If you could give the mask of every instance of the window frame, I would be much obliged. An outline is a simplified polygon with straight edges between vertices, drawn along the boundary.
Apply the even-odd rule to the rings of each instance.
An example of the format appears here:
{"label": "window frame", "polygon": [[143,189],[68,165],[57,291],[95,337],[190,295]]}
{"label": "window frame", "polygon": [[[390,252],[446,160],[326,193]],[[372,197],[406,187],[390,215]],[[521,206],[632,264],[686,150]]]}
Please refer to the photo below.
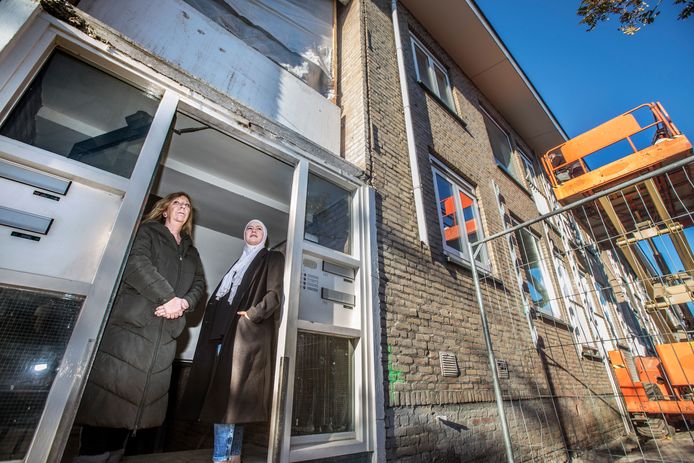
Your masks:
{"label": "window frame", "polygon": [[[451,184],[454,190],[455,213],[456,223],[464,223],[462,215],[463,208],[460,199],[460,192],[472,199],[473,205],[473,216],[476,223],[479,234],[479,239],[483,239],[485,235],[479,205],[479,201],[476,193],[474,187],[452,172],[434,158],[430,157],[433,184],[436,202],[435,206],[443,251],[446,255],[457,261],[461,261],[466,266],[472,266],[472,260],[468,254],[467,249],[468,238],[464,233],[462,240],[463,245],[460,251],[451,247],[446,243],[443,219],[439,210],[439,205],[441,201],[440,195],[436,180],[436,175],[440,176]],[[480,269],[486,272],[490,272],[490,260],[485,245],[478,255],[481,259],[475,261]]]}
{"label": "window frame", "polygon": [[485,129],[489,138],[487,123],[487,119],[493,123],[498,128],[501,133],[505,135],[509,150],[509,166],[504,165],[494,150],[494,145],[490,142],[491,151],[496,165],[515,180],[520,183],[520,172],[518,169],[518,161],[514,155],[517,150],[514,147],[511,136],[508,131],[504,129],[490,113],[484,107],[479,105],[485,121]]}
{"label": "window frame", "polygon": [[518,153],[524,172],[527,185],[535,189],[539,192],[541,191],[538,185],[537,178],[537,170],[535,164],[530,156],[520,147],[516,145],[516,152]]}
{"label": "window frame", "polygon": [[[418,39],[410,32],[412,54],[417,82],[424,86],[428,90],[443,104],[456,115],[458,114],[456,110],[448,71],[439,60],[435,58],[432,52]],[[437,69],[442,73],[445,78],[446,90],[446,95],[440,95],[439,88],[431,88],[422,77],[420,71],[417,56],[417,48],[427,57],[427,72],[429,77],[429,81],[434,83],[439,82],[434,71]]]}
{"label": "window frame", "polygon": [[[520,251],[527,256],[527,252],[522,249],[523,245],[518,234],[524,232],[528,234],[533,241],[538,257],[537,263],[542,279],[542,284],[547,294],[547,303],[549,306],[549,311],[540,308],[539,304],[531,299],[529,302],[532,308],[540,313],[548,315],[563,321],[563,317],[557,303],[557,294],[551,274],[546,263],[546,257],[541,243],[542,239],[534,232],[528,228],[522,228],[513,233]],[[526,274],[526,270],[522,270],[524,274],[523,281],[526,284],[530,284]],[[512,225],[515,226],[522,223],[512,216]],[[530,262],[523,262],[524,266],[527,267],[529,272]]]}

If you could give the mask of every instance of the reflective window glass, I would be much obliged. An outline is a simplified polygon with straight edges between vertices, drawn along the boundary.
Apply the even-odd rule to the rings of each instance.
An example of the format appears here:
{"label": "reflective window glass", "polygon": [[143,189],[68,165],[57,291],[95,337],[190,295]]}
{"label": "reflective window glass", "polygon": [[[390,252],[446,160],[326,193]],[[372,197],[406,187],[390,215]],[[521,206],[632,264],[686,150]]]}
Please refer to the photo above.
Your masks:
{"label": "reflective window glass", "polygon": [[429,88],[433,90],[435,88],[431,79],[429,71],[428,56],[417,46],[415,46],[415,58],[418,71],[419,79],[423,83]]}
{"label": "reflective window glass", "polygon": [[157,99],[61,51],[55,51],[32,82],[0,128],[0,134],[129,179],[158,105]]}
{"label": "reflective window glass", "polygon": [[542,267],[542,257],[538,247],[537,238],[531,233],[525,229],[521,229],[516,232],[516,240],[518,244],[521,260],[521,264],[525,279],[524,279],[532,302],[537,309],[549,314],[553,314],[545,277],[545,273]]}
{"label": "reflective window glass", "polygon": [[354,431],[354,341],[346,338],[303,332],[299,332],[297,340],[297,359],[293,402],[292,435],[296,436]]}
{"label": "reflective window glass", "polygon": [[420,42],[412,38],[412,43],[415,63],[417,70],[417,76],[420,82],[442,101],[449,109],[455,112],[448,76],[446,70]]}
{"label": "reflective window glass", "polygon": [[513,155],[510,140],[506,132],[502,130],[496,122],[483,111],[482,112],[484,118],[487,131],[493,154],[498,165],[499,165],[511,175],[516,178],[520,178],[516,165],[513,161]]}
{"label": "reflective window glass", "polygon": [[[480,226],[479,213],[476,199],[472,193],[471,189],[463,184],[454,183],[441,172],[434,168],[434,175],[440,225],[446,250],[454,253],[466,260],[469,260],[467,242],[473,243],[482,238],[483,234]],[[486,249],[482,249],[476,256],[476,260],[481,264],[486,265],[487,261]]]}
{"label": "reflective window glass", "polygon": [[438,66],[434,66],[434,73],[436,78],[437,84],[437,92],[440,98],[451,108],[453,108],[453,103],[450,94],[450,89],[446,73]]}
{"label": "reflective window glass", "polygon": [[439,215],[442,225],[445,244],[450,247],[458,251],[462,251],[459,229],[457,221],[457,214],[454,194],[452,184],[437,173],[435,175],[437,188],[439,197],[438,201],[439,205]]}
{"label": "reflective window glass", "polygon": [[351,193],[313,174],[309,174],[305,223],[305,239],[335,250],[349,254],[351,250]]}

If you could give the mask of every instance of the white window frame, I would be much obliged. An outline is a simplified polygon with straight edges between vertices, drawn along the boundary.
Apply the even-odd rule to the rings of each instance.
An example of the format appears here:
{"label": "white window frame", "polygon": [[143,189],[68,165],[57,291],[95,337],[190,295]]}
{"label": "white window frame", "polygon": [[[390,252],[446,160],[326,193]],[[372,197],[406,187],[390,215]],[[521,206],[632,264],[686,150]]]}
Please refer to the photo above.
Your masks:
{"label": "white window frame", "polygon": [[523,165],[522,166],[524,170],[525,178],[528,186],[533,187],[540,192],[537,182],[537,172],[534,164],[531,157],[527,155],[524,150],[517,146],[516,150]]}
{"label": "white window frame", "polygon": [[[532,307],[540,313],[552,316],[560,320],[563,319],[561,312],[557,304],[557,294],[552,277],[546,264],[546,260],[541,238],[529,228],[525,228],[517,231],[522,233],[524,231],[528,233],[534,241],[535,246],[538,254],[538,262],[537,262],[542,278],[542,282],[546,289],[549,304],[550,312],[543,310],[536,306],[535,302],[531,300],[529,302]],[[514,226],[521,223],[514,218],[512,220]],[[522,246],[522,242],[518,242],[518,247]],[[530,264],[526,262],[525,265]]]}
{"label": "white window frame", "polygon": [[[153,70],[109,49],[107,45],[90,38],[42,11],[22,32],[12,53],[0,58],[0,109],[6,108],[23,93],[17,90],[31,82],[55,47],[74,53],[79,59],[132,85],[163,96],[160,110],[172,120],[177,111],[194,110],[205,115],[206,123],[239,140],[293,165],[294,173],[286,256],[285,289],[285,311],[281,320],[285,324],[289,318],[293,325],[281,333],[277,350],[279,354],[284,344],[295,342],[298,328],[355,339],[355,431],[335,436],[338,440],[304,444],[291,449],[290,427],[285,426],[277,451],[283,461],[296,461],[367,452],[385,455],[385,433],[382,420],[378,420],[378,411],[383,409],[382,373],[378,359],[379,314],[372,308],[378,306],[378,293],[373,283],[377,268],[376,223],[368,217],[375,217],[375,195],[372,189],[346,177],[338,169],[320,165],[303,154],[272,142],[267,137],[247,129],[234,114]],[[316,252],[335,262],[359,267],[355,281],[361,320],[360,330],[353,330],[332,326],[301,325],[296,321],[299,302],[300,269],[303,253],[320,247],[303,240],[305,201],[309,168],[320,176],[352,191],[353,201],[352,232],[352,247],[349,255],[323,248]],[[35,435],[45,437],[32,442],[25,461],[47,461],[53,446],[66,439],[67,434],[55,424],[61,419],[67,394],[75,388],[57,383],[67,381],[84,384],[89,369],[79,369],[87,360],[88,348],[98,337],[98,333],[90,331],[99,327],[107,304],[101,301],[93,311],[102,311],[86,318],[87,307],[83,307],[64,358],[72,360],[71,369],[64,369],[54,383]],[[39,153],[29,159],[36,165],[45,165],[56,171],[68,164],[75,178],[86,179],[99,176],[93,183],[106,185],[114,194],[123,194],[129,205],[120,208],[131,216],[133,224],[140,215],[141,197],[148,193],[152,170],[156,169],[159,150],[149,146],[152,155],[140,155],[135,169],[143,170],[142,162],[150,162],[150,169],[144,179],[135,174],[128,180],[74,161],[27,146],[23,153]],[[86,291],[88,285],[29,275],[3,281],[19,286],[40,287],[66,293]],[[170,122],[151,127],[149,136],[155,132],[163,146]],[[121,267],[124,256],[105,259],[116,273]],[[124,250],[133,233],[118,233],[114,240],[122,244]],[[102,289],[116,280],[94,279]],[[138,195],[126,189],[129,183],[138,185]],[[0,143],[19,145],[6,137],[0,137]],[[113,289],[100,290],[99,296],[110,295]],[[70,427],[72,419],[60,423],[61,428]],[[78,402],[73,400],[68,406],[75,412]],[[289,358],[294,358],[295,349],[289,349]],[[293,370],[288,376],[292,388]],[[293,404],[289,390],[287,404]],[[0,271],[0,276],[6,277],[8,272]],[[273,405],[273,414],[280,409]],[[291,412],[284,419],[291,419]]]}
{"label": "white window frame", "polygon": [[[478,226],[479,235],[479,239],[483,239],[485,235],[480,213],[478,198],[475,190],[472,186],[443,166],[439,161],[432,157],[430,157],[436,202],[436,210],[439,226],[442,245],[445,254],[457,261],[461,261],[466,265],[471,265],[472,261],[467,251],[467,236],[461,233],[463,244],[461,252],[447,245],[445,235],[443,220],[439,210],[439,206],[441,199],[436,180],[437,174],[449,182],[454,188],[454,198],[456,210],[456,223],[461,224],[465,222],[462,216],[462,205],[460,202],[460,193],[462,192],[473,200],[473,210],[474,218]],[[480,259],[477,263],[479,269],[489,272],[490,270],[489,258],[485,247],[479,252]]]}
{"label": "white window frame", "polygon": [[[456,113],[450,81],[447,70],[433,55],[423,43],[410,34],[412,51],[415,71],[418,82],[422,83],[430,91],[451,110]],[[417,48],[427,57],[427,71],[430,81],[434,83],[438,82],[434,69],[438,69],[445,77],[446,89],[446,95],[439,95],[438,84],[435,88],[431,88],[421,76],[416,53]]]}
{"label": "white window frame", "polygon": [[[519,181],[518,161],[516,159],[514,147],[508,131],[504,129],[490,113],[482,106],[480,106],[483,116],[490,120],[505,136],[508,144],[510,156],[509,166],[504,165],[499,159],[494,151],[493,146],[491,146],[492,150],[492,153],[495,163],[515,180]],[[486,120],[485,122],[485,131],[486,129]]]}

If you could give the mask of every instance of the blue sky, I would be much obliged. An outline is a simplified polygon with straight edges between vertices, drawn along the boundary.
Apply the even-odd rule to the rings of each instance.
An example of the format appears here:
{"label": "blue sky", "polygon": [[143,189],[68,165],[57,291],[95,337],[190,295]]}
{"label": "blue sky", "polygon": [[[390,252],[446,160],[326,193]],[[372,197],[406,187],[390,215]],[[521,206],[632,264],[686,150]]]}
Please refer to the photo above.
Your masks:
{"label": "blue sky", "polygon": [[[575,14],[580,0],[476,0],[476,2],[553,113],[569,137],[573,137],[643,103],[660,100],[676,125],[690,140],[694,140],[694,16],[684,21],[675,19],[680,8],[672,5],[672,0],[663,0],[661,11],[655,22],[632,36],[627,36],[617,30],[619,23],[615,19],[599,24],[592,32],[586,32],[586,26],[579,24],[580,18]],[[655,243],[673,272],[682,271],[682,265],[670,241],[656,238]],[[694,242],[694,226],[685,231],[690,247]],[[651,264],[655,263],[647,246],[641,246]],[[694,304],[689,304],[690,311],[694,312]]]}
{"label": "blue sky", "polygon": [[642,103],[659,100],[680,130],[692,140],[694,136],[694,17],[681,21],[676,19],[678,8],[672,5],[672,0],[664,0],[661,6],[662,12],[655,22],[632,36],[626,36],[617,30],[618,22],[614,20],[598,25],[592,32],[586,32],[586,26],[578,24],[580,18],[575,14],[580,0],[477,0],[477,3],[569,136],[575,136]]}

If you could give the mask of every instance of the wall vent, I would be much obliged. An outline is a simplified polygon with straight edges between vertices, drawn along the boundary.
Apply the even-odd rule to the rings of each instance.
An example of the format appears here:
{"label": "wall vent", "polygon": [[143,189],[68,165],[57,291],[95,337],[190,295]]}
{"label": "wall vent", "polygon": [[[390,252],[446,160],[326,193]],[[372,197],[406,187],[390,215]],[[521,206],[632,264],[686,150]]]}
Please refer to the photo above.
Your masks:
{"label": "wall vent", "polygon": [[460,375],[457,359],[454,353],[441,351],[440,350],[439,354],[441,370],[443,377],[456,377]]}
{"label": "wall vent", "polygon": [[510,375],[507,361],[503,360],[496,360],[497,370],[497,372],[499,379],[509,379]]}

